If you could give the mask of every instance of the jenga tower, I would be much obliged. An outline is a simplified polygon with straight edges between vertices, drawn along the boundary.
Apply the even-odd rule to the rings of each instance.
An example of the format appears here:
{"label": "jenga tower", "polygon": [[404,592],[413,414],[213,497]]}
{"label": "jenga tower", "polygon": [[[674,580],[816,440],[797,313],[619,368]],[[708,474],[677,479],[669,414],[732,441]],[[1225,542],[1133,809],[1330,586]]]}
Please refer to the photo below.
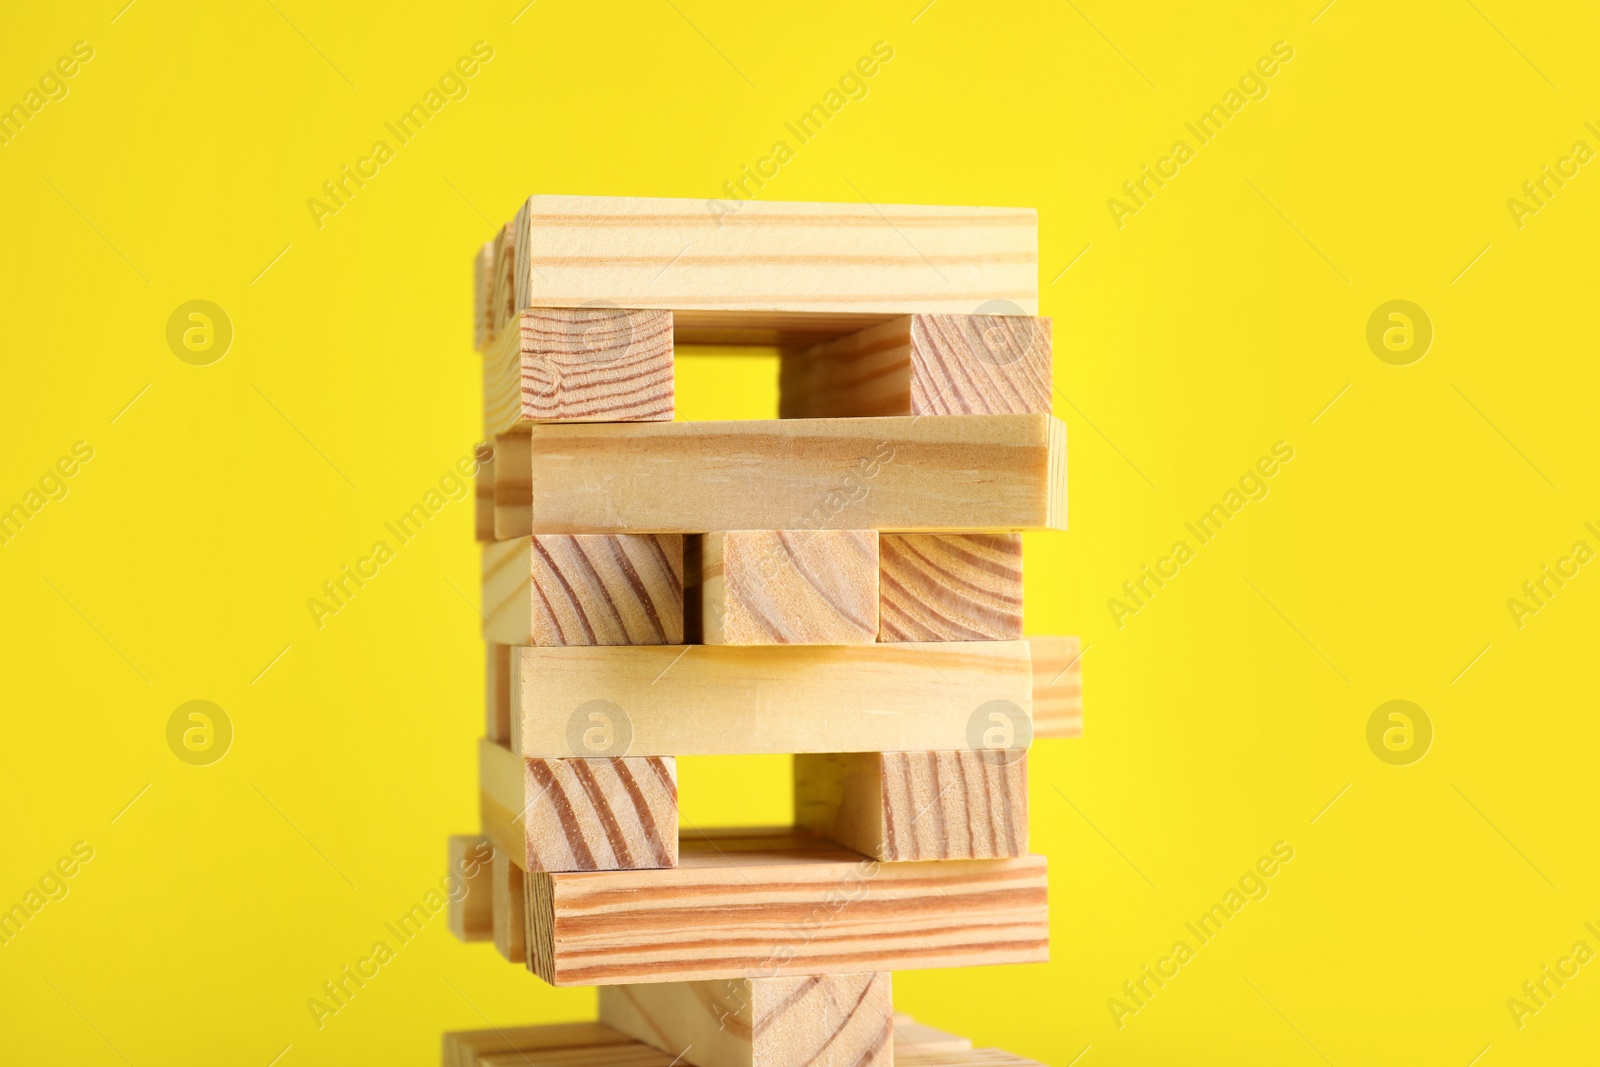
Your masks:
{"label": "jenga tower", "polygon": [[[451,917],[463,940],[487,940],[550,985],[599,985],[600,1021],[444,1035],[445,1065],[777,1067],[1031,1063],[915,1023],[891,1009],[891,971],[1041,961],[1048,957],[1046,859],[1028,852],[1027,751],[1033,740],[1081,732],[1076,639],[1022,637],[1022,530],[1065,528],[1065,428],[1051,413],[1051,321],[1037,317],[1037,228],[1033,210],[533,196],[478,258],[476,343],[484,358],[485,436],[493,446],[478,489],[489,707],[480,753],[481,835],[452,838],[451,860],[471,885]],[[676,756],[793,753],[794,826],[679,833]],[[674,422],[674,343],[775,343],[782,353],[777,421]]]}

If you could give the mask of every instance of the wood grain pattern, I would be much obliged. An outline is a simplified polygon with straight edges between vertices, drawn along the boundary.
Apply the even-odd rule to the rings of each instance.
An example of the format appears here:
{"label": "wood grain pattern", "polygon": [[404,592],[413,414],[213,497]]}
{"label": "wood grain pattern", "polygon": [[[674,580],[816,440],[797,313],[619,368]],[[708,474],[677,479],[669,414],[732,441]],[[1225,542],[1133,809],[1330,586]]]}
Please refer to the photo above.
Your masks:
{"label": "wood grain pattern", "polygon": [[[1037,527],[1066,528],[1066,450],[1064,425],[1049,415],[974,415],[913,418],[827,419],[613,424],[539,425],[529,427],[528,497],[503,470],[505,455],[496,460],[496,532],[503,539],[527,533],[701,533],[717,530],[774,530],[1011,531]],[[531,503],[525,526],[511,508]]]}
{"label": "wood grain pattern", "polygon": [[892,1067],[892,1015],[890,974],[875,973],[601,986],[599,1000],[600,1022],[698,1067],[802,1067],[823,1062],[841,1067]]}
{"label": "wood grain pattern", "polygon": [[527,878],[530,968],[553,985],[590,985],[829,974],[1041,961],[1048,957],[1046,865],[1043,857],[883,864],[811,835],[790,830],[704,831],[682,842],[679,867],[664,871],[533,874]]}
{"label": "wood grain pattern", "polygon": [[977,1048],[979,1049],[934,1051],[918,1054],[915,1059],[908,1061],[919,1067],[1045,1067],[1040,1063],[997,1048]]}
{"label": "wood grain pattern", "polygon": [[528,432],[495,435],[493,442],[493,540],[506,540],[530,535],[532,527],[532,465],[531,438]]}
{"label": "wood grain pattern", "polygon": [[489,642],[486,646],[486,713],[485,736],[496,743],[509,746],[511,742],[511,697],[510,693],[511,677],[511,646]]}
{"label": "wood grain pattern", "polygon": [[880,641],[1014,640],[1022,637],[1023,580],[1021,535],[1012,534],[882,534],[880,540]]}
{"label": "wood grain pattern", "polygon": [[914,1063],[920,1062],[920,1055],[928,1053],[969,1051],[973,1046],[972,1041],[918,1022],[908,1014],[896,1012],[892,1017],[895,1050],[898,1055],[906,1055]]}
{"label": "wood grain pattern", "polygon": [[509,1053],[540,1054],[574,1050],[598,1050],[606,1048],[639,1048],[639,1043],[612,1029],[595,1022],[582,1022],[521,1026],[510,1026],[472,1031],[448,1032],[443,1035],[443,1067],[476,1067],[484,1061],[480,1058]]}
{"label": "wood grain pattern", "polygon": [[674,411],[674,349],[671,311],[605,307],[524,309],[501,331],[484,355],[484,430],[491,435],[542,422],[619,422],[672,420]]}
{"label": "wood grain pattern", "polygon": [[898,317],[802,351],[785,351],[780,360],[779,418],[970,414],[1047,413],[1051,411],[1051,319],[1016,315],[916,315]]}
{"label": "wood grain pattern", "polygon": [[510,962],[523,962],[526,957],[525,935],[526,931],[524,873],[504,850],[496,850],[492,865],[492,925],[493,941],[498,952]]}
{"label": "wood grain pattern", "polygon": [[670,757],[526,759],[487,739],[480,741],[479,760],[483,828],[495,845],[525,871],[586,871],[672,867],[678,860],[676,761]]}
{"label": "wood grain pattern", "polygon": [[1028,638],[1033,674],[1033,738],[1079,737],[1083,733],[1080,641],[1077,637],[1036,636]]}
{"label": "wood grain pattern", "polygon": [[969,313],[989,300],[1011,300],[1027,315],[1037,313],[1037,215],[1032,209],[788,202],[761,200],[716,201],[653,198],[534,196],[524,203],[496,242],[495,328],[525,306],[574,307],[601,300],[625,308],[652,308],[719,313],[723,328],[780,329],[796,313],[849,314]]}
{"label": "wood grain pattern", "polygon": [[795,823],[852,849],[886,862],[1013,857],[1028,853],[1028,801],[1026,751],[967,749],[935,752],[799,754],[794,759]]}
{"label": "wood grain pattern", "polygon": [[474,475],[474,539],[479,542],[494,541],[494,485],[493,446],[491,442],[482,442],[475,447],[477,469]]}
{"label": "wood grain pattern", "polygon": [[783,644],[856,644],[876,641],[878,629],[878,534],[874,531],[736,531],[708,534],[701,538],[700,613],[703,643],[738,645]]}
{"label": "wood grain pattern", "polygon": [[1012,715],[1026,720],[1031,706],[1032,671],[1025,642],[946,642],[836,646],[700,646],[518,648],[512,658],[513,724],[524,756],[549,758],[618,755],[645,756],[863,751],[925,751],[968,747],[969,730],[981,705],[1004,700]]}
{"label": "wood grain pattern", "polygon": [[464,943],[493,939],[492,908],[492,876],[491,865],[495,850],[487,837],[480,835],[451,835],[448,840],[448,870],[466,885],[465,893],[449,898],[448,924],[455,936]]}
{"label": "wood grain pattern", "polygon": [[539,535],[485,545],[483,553],[483,637],[488,641],[534,646],[660,644],[684,641],[683,537],[679,535]]}

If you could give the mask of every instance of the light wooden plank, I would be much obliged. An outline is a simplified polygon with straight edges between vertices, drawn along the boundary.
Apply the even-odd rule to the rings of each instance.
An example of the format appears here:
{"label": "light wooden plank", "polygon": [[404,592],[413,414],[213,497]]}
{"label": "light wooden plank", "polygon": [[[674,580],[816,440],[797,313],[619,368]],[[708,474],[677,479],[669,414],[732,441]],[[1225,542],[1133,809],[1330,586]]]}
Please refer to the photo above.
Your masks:
{"label": "light wooden plank", "polygon": [[[717,530],[774,530],[1011,531],[1037,527],[1066,528],[1066,450],[1064,425],[1049,415],[977,415],[888,418],[554,425],[534,425],[526,436],[530,459],[500,457],[496,465],[496,533],[503,539],[530,533],[701,533]],[[510,461],[523,466],[515,477],[503,470]],[[497,437],[497,450],[517,435]]]}
{"label": "light wooden plank", "polygon": [[449,928],[460,941],[469,942],[490,940],[493,935],[492,910],[492,861],[496,851],[488,838],[481,835],[451,835],[448,840],[448,870],[465,884],[465,890],[458,896],[450,896],[448,913]]}
{"label": "light wooden plank", "polygon": [[474,476],[474,539],[479,542],[494,541],[494,452],[492,442],[482,442],[475,447],[477,466]]}
{"label": "light wooden plank", "polygon": [[514,294],[496,279],[496,330],[518,309],[531,306],[575,307],[599,300],[621,307],[721,313],[708,322],[725,330],[781,330],[794,313],[846,315],[973,312],[988,301],[1011,301],[1025,314],[1037,314],[1037,214],[1031,209],[849,203],[808,203],[742,199],[729,201],[540,195],[526,201],[498,240],[496,270],[511,267]]}
{"label": "light wooden plank", "polygon": [[533,1058],[527,1052],[518,1051],[478,1057],[476,1061],[478,1067],[672,1067],[672,1057],[641,1043],[629,1043],[586,1049],[562,1049],[540,1052]]}
{"label": "light wooden plank", "polygon": [[1038,738],[1077,737],[1083,733],[1080,641],[1077,637],[1034,636],[1027,639],[1030,650],[1033,674],[1033,737]]}
{"label": "light wooden plank", "polygon": [[496,850],[492,865],[492,921],[494,946],[508,961],[523,962],[526,957],[525,933],[526,929],[524,875],[505,850]]}
{"label": "light wooden plank", "polygon": [[505,540],[528,536],[532,528],[532,458],[530,434],[523,432],[496,435],[493,441],[495,460],[493,464],[493,540]]}
{"label": "light wooden plank", "polygon": [[511,724],[511,646],[489,642],[486,646],[486,737],[500,744],[510,746],[512,737]]}
{"label": "light wooden plank", "polygon": [[484,356],[484,396],[485,432],[492,435],[543,422],[620,422],[672,420],[674,411],[674,353],[671,311],[593,307],[524,309],[501,331]]}
{"label": "light wooden plank", "polygon": [[880,644],[847,646],[699,646],[518,648],[512,656],[513,727],[525,756],[552,758],[576,756],[646,756],[864,751],[926,751],[979,746],[997,707],[1014,720],[1018,743],[1026,746],[1033,674],[1025,641]]}
{"label": "light wooden plank", "polygon": [[496,846],[525,871],[582,871],[671,867],[678,861],[676,761],[670,757],[523,759],[505,747],[484,738],[479,750],[480,792],[484,830]]}
{"label": "light wooden plank", "polygon": [[821,1062],[851,1067],[890,1067],[892,1059],[891,980],[887,972],[604,986],[599,989],[599,1013],[601,1022],[698,1067],[804,1067]]}
{"label": "light wooden plank", "polygon": [[475,351],[483,352],[495,328],[492,306],[493,302],[493,277],[497,240],[491,240],[483,244],[474,258],[473,268],[474,278],[473,296],[474,308],[474,329],[473,346]]}
{"label": "light wooden plank", "polygon": [[894,1046],[896,1054],[911,1058],[912,1063],[920,1062],[917,1058],[924,1054],[940,1052],[958,1052],[972,1050],[972,1040],[940,1030],[917,1021],[905,1013],[896,1013],[892,1016],[894,1035]]}
{"label": "light wooden plank", "polygon": [[483,554],[484,639],[518,646],[678,644],[684,640],[683,537],[679,535],[540,535],[486,545]]}
{"label": "light wooden plank", "polygon": [[1037,1061],[995,1048],[978,1048],[980,1049],[932,1051],[918,1054],[915,1058],[907,1062],[917,1067],[1045,1067]]}
{"label": "light wooden plank", "polygon": [[679,867],[653,872],[540,873],[528,876],[530,968],[553,985],[591,985],[830,974],[1042,961],[1048,957],[1046,866],[1044,857],[882,864],[808,834],[782,830],[744,831],[701,831],[681,843]]}
{"label": "light wooden plank", "polygon": [[970,414],[1047,413],[1051,411],[1051,319],[1013,314],[901,316],[799,352],[784,352],[780,361],[779,418]]}
{"label": "light wooden plank", "polygon": [[1028,802],[1026,750],[965,751],[801,754],[794,759],[795,823],[850,848],[886,862],[1025,856],[1028,846]]}
{"label": "light wooden plank", "polygon": [[704,643],[736,645],[793,644],[858,644],[876,641],[878,629],[879,536],[875,531],[735,531],[707,534],[702,538],[700,608]]}
{"label": "light wooden plank", "polygon": [[481,1058],[508,1053],[547,1053],[574,1049],[591,1050],[609,1047],[638,1047],[639,1043],[616,1031],[597,1022],[575,1022],[526,1026],[510,1026],[470,1031],[446,1032],[442,1039],[444,1067],[476,1067]]}
{"label": "light wooden plank", "polygon": [[1022,638],[1023,578],[1022,536],[1014,534],[883,534],[880,538],[880,641],[1012,640]]}

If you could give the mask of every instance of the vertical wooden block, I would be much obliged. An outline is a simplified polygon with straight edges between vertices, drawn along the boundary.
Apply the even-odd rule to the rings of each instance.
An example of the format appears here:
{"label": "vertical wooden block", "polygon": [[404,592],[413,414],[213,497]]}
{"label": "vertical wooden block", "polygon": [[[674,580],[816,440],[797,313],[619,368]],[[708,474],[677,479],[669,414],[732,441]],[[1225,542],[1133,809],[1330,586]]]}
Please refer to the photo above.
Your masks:
{"label": "vertical wooden block", "polygon": [[526,962],[526,925],[524,873],[504,850],[497,850],[492,863],[492,913],[493,939],[497,950],[509,961],[521,964]]}
{"label": "vertical wooden block", "polygon": [[497,242],[492,240],[483,244],[474,259],[473,269],[474,273],[474,331],[473,346],[475,351],[483,352],[491,336],[492,324],[493,276]]}
{"label": "vertical wooden block", "polygon": [[484,546],[484,639],[524,646],[677,644],[683,641],[683,536],[615,534],[540,535]]}
{"label": "vertical wooden block", "polygon": [[493,921],[492,860],[496,852],[489,839],[480,835],[452,835],[448,841],[449,873],[465,883],[465,893],[450,899],[448,914],[449,927],[458,939],[467,942],[489,940],[493,935]]}
{"label": "vertical wooden block", "polygon": [[492,472],[494,501],[493,526],[495,540],[504,540],[528,535],[532,528],[533,515],[532,504],[532,451],[531,436],[527,433],[497,434],[493,440],[494,459]]}
{"label": "vertical wooden block", "polygon": [[779,418],[854,417],[906,415],[1050,413],[1051,409],[1052,357],[1051,319],[1018,315],[917,314],[898,317],[798,352],[784,353],[780,366]]}
{"label": "vertical wooden block", "polygon": [[1022,636],[1023,579],[1022,570],[1022,540],[1020,534],[884,534],[880,535],[880,642],[928,641],[1015,640]]}
{"label": "vertical wooden block", "polygon": [[1028,638],[1033,674],[1033,734],[1034,738],[1079,737],[1083,732],[1080,641],[1077,637],[1036,636]]}
{"label": "vertical wooden block", "polygon": [[483,826],[491,841],[525,871],[559,872],[656,869],[676,866],[678,858],[678,818],[675,758],[649,757],[526,759],[487,739],[480,742],[480,778]]}
{"label": "vertical wooden block", "polygon": [[485,442],[476,446],[477,471],[474,476],[474,537],[479,543],[495,540],[494,521],[494,452],[492,443]]}
{"label": "vertical wooden block", "polygon": [[753,645],[784,644],[857,644],[874,642],[878,631],[878,534],[874,531],[740,531],[706,534],[701,540],[700,615],[704,644]]}
{"label": "vertical wooden block", "polygon": [[796,824],[881,861],[1009,858],[1026,855],[1028,836],[1026,752],[1021,750],[959,750],[955,751],[824,754],[798,754],[794,756]]}
{"label": "vertical wooden block", "polygon": [[600,1022],[697,1067],[808,1067],[824,1063],[839,1067],[892,1067],[891,977],[887,972],[818,976],[720,980],[600,987]]}
{"label": "vertical wooden block", "polygon": [[485,737],[499,744],[510,746],[512,737],[511,728],[511,645],[486,643],[486,720]]}

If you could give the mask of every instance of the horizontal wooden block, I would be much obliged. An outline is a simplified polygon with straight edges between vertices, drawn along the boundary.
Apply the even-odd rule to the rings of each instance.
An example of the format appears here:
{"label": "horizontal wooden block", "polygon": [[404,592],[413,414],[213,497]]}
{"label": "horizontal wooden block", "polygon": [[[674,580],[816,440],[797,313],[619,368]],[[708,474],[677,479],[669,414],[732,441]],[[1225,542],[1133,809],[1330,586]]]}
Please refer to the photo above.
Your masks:
{"label": "horizontal wooden block", "polygon": [[1037,314],[1037,214],[1031,209],[840,203],[803,203],[748,199],[706,200],[543,195],[527,200],[497,240],[493,330],[502,329],[514,310],[529,307],[576,307],[599,301],[625,308],[654,308],[707,313],[695,325],[727,335],[781,334],[799,313],[858,320],[863,314],[969,313],[990,300],[1011,301],[1025,314]]}
{"label": "horizontal wooden block", "polygon": [[575,308],[535,308],[523,310],[501,331],[484,355],[484,407],[486,432],[492,435],[541,422],[620,422],[672,420],[674,411],[674,349],[671,311],[590,306]]}
{"label": "horizontal wooden block", "polygon": [[[444,1067],[486,1067],[502,1056],[538,1056],[538,1067],[549,1064],[553,1067],[666,1067],[667,1057],[596,1021],[522,1026],[497,1027],[483,1030],[444,1033],[442,1042]],[[637,1064],[604,1055],[608,1051],[622,1055],[643,1050],[661,1061],[645,1060]],[[510,1061],[528,1067],[527,1062],[515,1058]],[[589,1053],[593,1058],[582,1058]]]}
{"label": "horizontal wooden block", "polygon": [[1022,637],[1023,580],[1021,535],[1012,534],[883,534],[880,538],[880,641],[1014,640]]}
{"label": "horizontal wooden block", "polygon": [[1036,636],[1028,638],[1033,675],[1033,737],[1038,738],[1079,737],[1083,730],[1081,681],[1081,656],[1079,639],[1074,637]]}
{"label": "horizontal wooden block", "polygon": [[486,643],[486,737],[502,745],[510,746],[512,742],[511,721],[510,670],[511,647],[503,644]]}
{"label": "horizontal wooden block", "polygon": [[448,925],[459,941],[470,942],[490,940],[493,935],[492,909],[493,893],[492,861],[496,851],[488,838],[480,835],[451,835],[448,840],[448,870],[452,876],[460,878],[466,887],[464,892],[449,899]]}
{"label": "horizontal wooden block", "polygon": [[892,1011],[890,974],[872,973],[603,986],[598,993],[600,1022],[697,1067],[802,1067],[822,1063],[868,1067],[892,1067]]}
{"label": "horizontal wooden block", "polygon": [[910,1061],[920,1067],[1045,1067],[1040,1063],[997,1048],[978,1048],[980,1049],[933,1051],[919,1054]]}
{"label": "horizontal wooden block", "polygon": [[678,859],[676,766],[674,758],[523,759],[507,748],[486,739],[480,742],[480,791],[485,834],[524,871],[583,871],[672,867]]}
{"label": "horizontal wooden block", "polygon": [[801,831],[704,831],[681,843],[679,867],[659,872],[534,873],[527,878],[530,968],[553,985],[587,985],[831,974],[1043,961],[1048,955],[1046,865],[1043,857],[883,864]]}
{"label": "horizontal wooden block", "polygon": [[[528,497],[506,472],[504,454],[496,462],[496,533],[503,539],[530,533],[702,533],[715,530],[778,530],[1011,531],[1036,527],[1066,528],[1066,450],[1064,425],[1049,415],[974,415],[913,418],[825,419],[615,424],[535,425],[526,434],[497,437],[497,451],[510,438],[525,436],[530,449]],[[530,504],[525,527],[519,505]]]}
{"label": "horizontal wooden block", "polygon": [[1008,718],[1023,746],[1028,740],[1033,675],[1025,642],[946,642],[836,646],[679,646],[516,649],[512,659],[513,729],[519,733],[522,755],[534,757],[639,756],[864,751],[925,751],[971,747],[990,727],[993,713]]}
{"label": "horizontal wooden block", "polygon": [[970,414],[1047,413],[1051,412],[1051,319],[1019,315],[910,315],[896,318],[804,350],[784,352],[780,363],[779,418],[795,418]]}
{"label": "horizontal wooden block", "polygon": [[1028,853],[1028,793],[1025,749],[963,750],[954,751],[817,754],[794,756],[795,823],[854,850],[886,862],[1013,857]]}
{"label": "horizontal wooden block", "polygon": [[961,1052],[972,1050],[972,1040],[948,1033],[918,1022],[908,1014],[896,1012],[892,1017],[895,1052],[914,1058],[927,1053]]}
{"label": "horizontal wooden block", "polygon": [[492,443],[483,443],[476,446],[475,452],[478,464],[474,477],[474,537],[477,542],[494,541],[494,452]]}
{"label": "horizontal wooden block", "polygon": [[523,432],[496,435],[493,440],[494,461],[493,466],[493,540],[505,540],[528,536],[532,529],[532,458],[530,433]]}
{"label": "horizontal wooden block", "polygon": [[684,641],[683,539],[682,535],[538,535],[486,545],[483,552],[484,639],[507,644],[545,646],[576,645],[674,644]]}
{"label": "horizontal wooden block", "polygon": [[497,951],[510,962],[523,962],[526,957],[525,935],[526,931],[524,873],[504,850],[497,850],[492,865],[492,914],[493,938]]}
{"label": "horizontal wooden block", "polygon": [[819,531],[737,531],[707,534],[701,540],[701,583],[699,587],[703,642],[709,644],[750,645],[779,644],[857,644],[874,642],[878,631],[878,535],[875,531],[823,530]]}

